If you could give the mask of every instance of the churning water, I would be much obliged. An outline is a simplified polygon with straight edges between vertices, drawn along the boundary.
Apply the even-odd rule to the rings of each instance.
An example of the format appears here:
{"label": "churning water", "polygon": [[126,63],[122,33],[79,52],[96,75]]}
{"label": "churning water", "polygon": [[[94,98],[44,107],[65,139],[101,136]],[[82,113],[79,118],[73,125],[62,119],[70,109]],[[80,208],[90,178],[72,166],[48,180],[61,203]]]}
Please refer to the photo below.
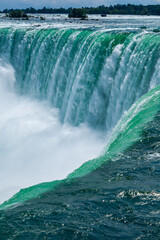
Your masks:
{"label": "churning water", "polygon": [[43,102],[41,103],[33,99],[17,95],[14,90],[15,78],[14,70],[10,65],[6,64],[2,61],[0,68],[0,103],[1,101],[0,110],[1,115],[0,126],[0,130],[1,134],[0,139],[0,150],[1,154],[0,171],[0,199],[1,203],[14,193],[22,188],[27,187],[42,182],[65,178],[69,173],[78,167],[88,159],[91,159],[98,155],[104,146],[104,140],[102,140],[102,135],[84,125],[80,125],[79,127],[74,127],[68,124],[61,124],[58,118],[58,109],[54,109],[50,106]]}

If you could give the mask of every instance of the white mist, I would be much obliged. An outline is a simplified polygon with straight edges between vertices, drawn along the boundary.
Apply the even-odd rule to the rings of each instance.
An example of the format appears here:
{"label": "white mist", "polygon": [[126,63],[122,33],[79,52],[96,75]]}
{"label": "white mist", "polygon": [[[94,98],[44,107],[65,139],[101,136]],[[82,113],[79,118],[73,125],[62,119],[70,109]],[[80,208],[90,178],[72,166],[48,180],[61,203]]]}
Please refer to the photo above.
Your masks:
{"label": "white mist", "polygon": [[97,157],[105,145],[105,142],[100,134],[100,133],[95,132],[84,125],[78,127],[74,127],[67,125],[62,125],[58,119],[58,110],[52,108],[46,103],[42,102],[22,96],[17,95],[14,90],[14,84],[15,80],[14,69],[9,65],[0,60],[0,203],[6,200],[22,188],[43,182],[66,178],[65,177],[70,173],[86,161]]}

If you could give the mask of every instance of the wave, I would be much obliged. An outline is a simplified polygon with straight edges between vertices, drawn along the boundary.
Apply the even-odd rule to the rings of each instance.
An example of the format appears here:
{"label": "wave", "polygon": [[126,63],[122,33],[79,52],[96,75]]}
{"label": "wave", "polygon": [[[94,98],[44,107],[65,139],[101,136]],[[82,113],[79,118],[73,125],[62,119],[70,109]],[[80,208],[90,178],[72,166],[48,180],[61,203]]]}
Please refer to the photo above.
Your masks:
{"label": "wave", "polygon": [[158,86],[152,90],[145,95],[136,102],[131,108],[123,117],[118,124],[114,130],[109,142],[105,148],[103,154],[99,157],[95,159],[86,162],[79,168],[74,171],[65,179],[60,181],[56,181],[39,184],[22,190],[15,195],[10,199],[2,204],[0,207],[2,209],[9,207],[16,206],[32,198],[35,198],[39,196],[43,193],[47,191],[56,187],[63,182],[71,181],[75,178],[81,177],[95,170],[105,164],[110,160],[115,161],[119,153],[120,154],[134,143],[141,139],[141,135],[146,124],[153,119],[156,114],[160,109],[160,86]]}

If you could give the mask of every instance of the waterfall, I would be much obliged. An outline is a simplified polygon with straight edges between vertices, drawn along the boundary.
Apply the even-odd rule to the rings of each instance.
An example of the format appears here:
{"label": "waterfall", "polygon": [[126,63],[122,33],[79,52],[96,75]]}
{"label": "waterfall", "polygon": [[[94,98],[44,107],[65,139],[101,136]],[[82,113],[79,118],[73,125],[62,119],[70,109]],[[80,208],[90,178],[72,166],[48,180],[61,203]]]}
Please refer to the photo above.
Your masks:
{"label": "waterfall", "polygon": [[[117,33],[100,30],[60,29],[50,29],[0,28],[0,81],[1,103],[0,107],[1,115],[0,128],[1,172],[0,191],[4,197],[0,201],[7,199],[23,187],[27,187],[42,182],[65,178],[70,173],[68,178],[82,176],[99,167],[116,154],[124,150],[138,139],[144,125],[153,118],[159,109],[159,89],[155,88],[160,83],[159,70],[160,35],[146,32],[136,33],[129,33],[121,32]],[[55,183],[49,183],[44,186],[33,187],[33,194],[28,195],[28,190],[23,191],[12,199],[10,203],[14,203],[21,198],[21,202],[39,194],[53,186]],[[12,179],[12,183],[8,179],[8,175]],[[95,160],[87,162],[90,158]],[[105,151],[101,155],[103,147]],[[140,118],[144,113],[144,118]]]}
{"label": "waterfall", "polygon": [[86,123],[93,127],[105,129],[109,131],[114,127],[125,111],[127,111],[138,98],[147,93],[149,89],[156,86],[160,81],[157,75],[159,59],[159,48],[160,36],[152,33],[110,33],[100,30],[95,31],[89,30],[65,30],[43,29],[39,30],[31,29],[0,29],[0,54],[12,65],[15,70],[16,76],[16,87],[20,94],[27,94],[41,100],[47,100],[51,103],[53,107],[58,108],[61,122],[66,122],[76,126],[82,123]]}

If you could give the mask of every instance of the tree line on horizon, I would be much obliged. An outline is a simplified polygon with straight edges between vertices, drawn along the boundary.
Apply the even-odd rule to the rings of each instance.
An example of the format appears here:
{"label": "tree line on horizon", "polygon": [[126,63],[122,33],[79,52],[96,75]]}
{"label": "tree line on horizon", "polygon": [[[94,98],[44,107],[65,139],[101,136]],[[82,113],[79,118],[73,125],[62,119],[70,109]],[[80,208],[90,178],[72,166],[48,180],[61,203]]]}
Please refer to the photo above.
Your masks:
{"label": "tree line on horizon", "polygon": [[[160,15],[160,5],[138,5],[128,4],[126,5],[122,4],[118,4],[113,6],[112,5],[108,7],[103,5],[98,7],[82,7],[86,14],[110,14],[129,15]],[[41,9],[37,9],[30,7],[31,8],[22,9],[20,10],[27,14],[28,13],[32,14],[36,13],[55,14],[65,13],[68,14],[72,12],[74,8],[67,8],[69,9],[63,8],[47,8],[45,7]],[[0,13],[9,13],[13,11],[17,11],[21,9],[5,9]]]}

